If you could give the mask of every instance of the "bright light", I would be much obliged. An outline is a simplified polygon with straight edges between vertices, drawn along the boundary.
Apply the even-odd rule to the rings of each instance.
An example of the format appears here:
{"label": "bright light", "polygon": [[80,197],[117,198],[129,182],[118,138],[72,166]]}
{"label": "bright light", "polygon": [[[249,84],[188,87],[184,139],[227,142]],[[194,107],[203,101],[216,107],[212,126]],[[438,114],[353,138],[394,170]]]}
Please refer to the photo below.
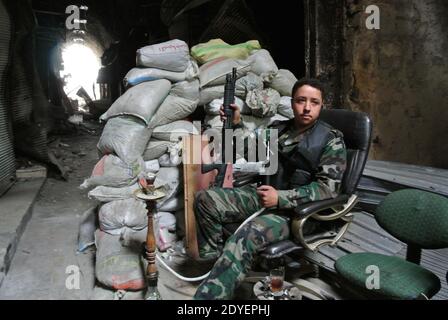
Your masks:
{"label": "bright light", "polygon": [[79,89],[83,87],[92,100],[99,99],[99,88],[96,82],[99,70],[101,66],[100,60],[93,50],[81,43],[72,42],[72,43],[66,45],[62,50],[62,54],[63,68],[60,72],[61,77],[65,79],[65,83],[64,90],[68,97],[73,100],[78,100],[80,107],[84,106],[87,103],[81,98],[76,95]]}

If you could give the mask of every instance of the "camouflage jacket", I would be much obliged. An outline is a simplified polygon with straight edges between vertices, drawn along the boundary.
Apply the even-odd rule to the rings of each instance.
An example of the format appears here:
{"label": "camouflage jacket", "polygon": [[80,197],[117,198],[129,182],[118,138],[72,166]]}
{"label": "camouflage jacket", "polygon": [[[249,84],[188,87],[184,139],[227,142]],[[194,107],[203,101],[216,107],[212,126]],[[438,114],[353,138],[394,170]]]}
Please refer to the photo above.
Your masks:
{"label": "camouflage jacket", "polygon": [[[339,193],[340,187],[344,172],[346,168],[347,154],[342,133],[335,129],[324,123],[327,126],[331,128],[330,133],[325,144],[322,143],[323,150],[319,151],[320,157],[316,162],[316,169],[313,175],[313,179],[306,184],[290,189],[284,189],[278,190],[278,207],[281,209],[290,209],[307,202],[327,199],[336,197]],[[296,148],[300,141],[310,134],[314,126],[302,133],[298,134],[294,126],[293,121],[289,121],[287,129],[280,131],[278,139],[278,150],[280,154]],[[235,133],[244,137],[254,136],[254,132],[247,129],[242,121],[239,126],[235,129]],[[268,128],[277,129],[280,123],[276,122]]]}

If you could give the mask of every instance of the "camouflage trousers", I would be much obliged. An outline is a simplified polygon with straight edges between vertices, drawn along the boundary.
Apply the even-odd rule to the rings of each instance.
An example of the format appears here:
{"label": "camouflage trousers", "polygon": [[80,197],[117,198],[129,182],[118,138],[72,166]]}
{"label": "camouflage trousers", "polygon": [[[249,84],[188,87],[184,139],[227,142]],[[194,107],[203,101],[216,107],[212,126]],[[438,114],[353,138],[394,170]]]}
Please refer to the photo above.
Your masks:
{"label": "camouflage trousers", "polygon": [[256,253],[272,243],[289,238],[289,223],[287,218],[274,214],[263,214],[252,220],[229,238],[224,245],[223,234],[223,224],[241,223],[251,215],[262,208],[254,186],[243,186],[245,187],[231,189],[215,188],[198,192],[195,199],[195,213],[197,222],[199,249],[201,258],[214,258],[219,257],[209,275],[199,287],[194,297],[196,300],[229,299],[233,297],[234,291],[244,279],[251,266]]}

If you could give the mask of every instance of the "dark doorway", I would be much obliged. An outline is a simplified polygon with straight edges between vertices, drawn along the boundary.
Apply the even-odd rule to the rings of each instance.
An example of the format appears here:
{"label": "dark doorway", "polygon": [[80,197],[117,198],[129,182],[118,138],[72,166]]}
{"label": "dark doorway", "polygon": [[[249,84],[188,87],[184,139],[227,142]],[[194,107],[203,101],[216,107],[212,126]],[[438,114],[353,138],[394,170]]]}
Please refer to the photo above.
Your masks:
{"label": "dark doorway", "polygon": [[298,78],[305,76],[305,13],[303,1],[280,1],[279,3],[256,1],[258,0],[246,0],[247,4],[253,13],[260,34],[263,34],[264,47],[269,50],[277,65],[281,69],[288,69]]}

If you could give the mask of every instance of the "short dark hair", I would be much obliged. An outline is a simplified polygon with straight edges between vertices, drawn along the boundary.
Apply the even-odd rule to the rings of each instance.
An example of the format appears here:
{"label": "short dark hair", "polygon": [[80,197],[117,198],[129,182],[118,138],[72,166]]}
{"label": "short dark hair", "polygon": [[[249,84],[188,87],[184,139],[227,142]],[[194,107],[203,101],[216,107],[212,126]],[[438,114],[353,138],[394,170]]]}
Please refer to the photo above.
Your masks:
{"label": "short dark hair", "polygon": [[325,101],[325,87],[323,83],[319,80],[315,78],[300,78],[294,85],[292,90],[291,97],[294,97],[294,95],[298,89],[304,85],[308,85],[319,90],[320,91],[322,96],[322,100]]}

